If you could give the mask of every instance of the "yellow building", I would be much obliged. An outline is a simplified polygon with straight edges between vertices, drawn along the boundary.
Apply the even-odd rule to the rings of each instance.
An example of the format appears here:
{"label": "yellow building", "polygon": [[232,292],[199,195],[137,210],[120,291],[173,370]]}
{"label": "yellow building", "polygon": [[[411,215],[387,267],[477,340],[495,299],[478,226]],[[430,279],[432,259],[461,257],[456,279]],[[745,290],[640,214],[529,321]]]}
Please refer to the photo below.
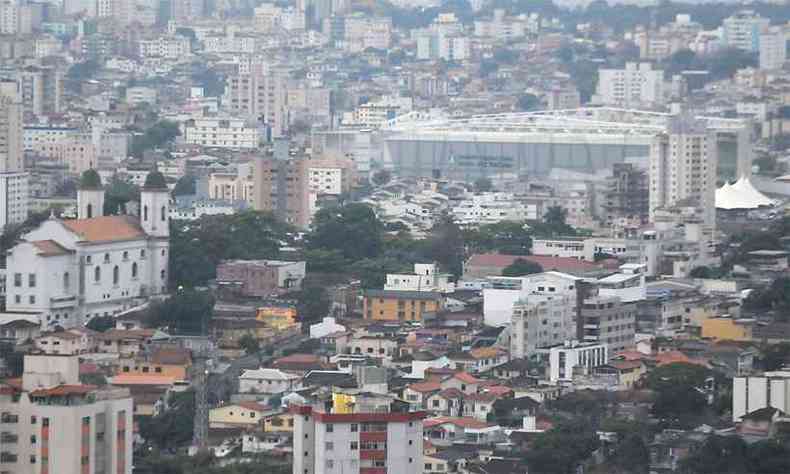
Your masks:
{"label": "yellow building", "polygon": [[297,318],[297,313],[296,309],[292,307],[272,306],[257,307],[256,315],[256,319],[266,324],[266,326],[280,331],[289,329],[298,325]]}
{"label": "yellow building", "polygon": [[287,412],[266,416],[263,420],[263,431],[266,432],[284,432],[282,431],[292,432],[294,428],[294,423],[293,414]]}
{"label": "yellow building", "polygon": [[266,414],[269,409],[255,402],[240,402],[240,403],[218,407],[210,410],[209,415],[209,428],[253,428],[260,425]]}
{"label": "yellow building", "polygon": [[380,290],[366,290],[364,295],[363,306],[364,319],[388,321],[422,321],[424,313],[436,313],[444,308],[444,298],[441,293],[435,292]]}
{"label": "yellow building", "polygon": [[753,320],[740,320],[729,318],[710,318],[702,322],[702,337],[717,340],[748,341],[752,341]]}

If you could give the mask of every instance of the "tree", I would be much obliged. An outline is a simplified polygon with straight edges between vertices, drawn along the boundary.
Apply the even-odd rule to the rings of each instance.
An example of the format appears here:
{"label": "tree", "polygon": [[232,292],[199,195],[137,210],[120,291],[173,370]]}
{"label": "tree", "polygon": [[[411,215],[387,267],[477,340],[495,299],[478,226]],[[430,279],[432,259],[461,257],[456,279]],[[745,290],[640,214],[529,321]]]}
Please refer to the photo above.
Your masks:
{"label": "tree", "polygon": [[474,183],[474,191],[480,193],[485,192],[489,192],[493,190],[493,184],[490,179],[486,177],[478,178]]}
{"label": "tree", "polygon": [[547,209],[542,221],[538,222],[530,222],[529,225],[535,235],[543,237],[552,237],[564,235],[572,236],[577,234],[575,229],[566,223],[568,211],[560,206],[552,206]]}
{"label": "tree", "polygon": [[126,205],[130,202],[139,202],[140,198],[140,189],[135,185],[127,181],[114,177],[105,188],[104,215],[112,215],[125,214],[128,210]]}
{"label": "tree", "polygon": [[747,453],[747,445],[740,437],[711,435],[696,452],[681,461],[681,472],[692,474],[737,474],[748,472],[746,467]]}
{"label": "tree", "polygon": [[359,260],[349,267],[349,271],[353,277],[359,279],[361,283],[361,287],[365,289],[378,288],[382,288],[386,282],[386,275],[389,273],[400,273],[411,272],[413,267],[409,262],[389,257],[384,257],[380,258]]}
{"label": "tree", "polygon": [[255,337],[250,334],[244,334],[239,340],[239,345],[248,355],[258,353],[260,350],[260,346],[259,342]]}
{"label": "tree", "polygon": [[197,286],[204,285],[211,279],[215,277],[216,267],[222,260],[235,259],[273,259],[279,257],[279,250],[282,244],[291,242],[293,229],[267,212],[253,211],[246,211],[231,215],[204,216],[196,221],[171,221],[170,232],[170,284],[172,288]]}
{"label": "tree", "polygon": [[464,243],[462,231],[456,223],[450,218],[443,218],[434,225],[427,240],[424,255],[427,258],[438,263],[447,271],[456,275],[460,275],[462,271],[465,254],[464,249]]}
{"label": "tree", "polygon": [[502,276],[515,277],[544,272],[542,266],[536,263],[523,259],[516,259],[512,264],[504,268],[502,272]]}
{"label": "tree", "polygon": [[776,344],[772,344],[762,349],[762,355],[761,362],[763,370],[768,371],[775,371],[790,366],[790,342],[781,342]]}
{"label": "tree", "polygon": [[131,155],[137,158],[142,158],[145,151],[161,148],[181,134],[177,123],[165,120],[161,120],[148,128],[141,134],[135,134],[132,138],[131,149],[130,151]]}
{"label": "tree", "polygon": [[193,389],[182,392],[171,392],[168,403],[169,409],[153,417],[140,417],[139,422],[140,435],[146,443],[159,450],[168,449],[174,449],[185,445],[192,441],[195,413],[195,395]]}
{"label": "tree", "polygon": [[86,325],[87,328],[98,332],[104,332],[115,327],[115,318],[111,316],[94,316]]}
{"label": "tree", "polygon": [[530,474],[571,474],[577,472],[578,465],[589,457],[598,446],[599,442],[595,431],[590,424],[584,421],[561,422],[554,428],[544,433],[537,435],[530,451],[527,452],[526,457]]}
{"label": "tree", "polygon": [[531,111],[539,109],[541,106],[541,102],[538,96],[528,93],[521,96],[518,100],[517,105],[520,110],[525,111]]}
{"label": "tree", "polygon": [[787,445],[779,443],[775,440],[762,440],[753,444],[748,447],[748,459],[749,471],[755,474],[763,474],[786,473],[790,472],[790,449]]}
{"label": "tree", "polygon": [[372,175],[371,181],[378,186],[382,186],[386,184],[391,180],[392,176],[391,172],[388,170],[379,170]]}
{"label": "tree", "polygon": [[297,316],[302,323],[304,329],[309,328],[309,325],[321,320],[329,314],[331,303],[329,296],[326,290],[323,286],[311,285],[305,285],[301,290],[288,293],[282,296],[283,299],[294,300],[296,304]]}
{"label": "tree", "polygon": [[775,310],[780,312],[780,316],[785,317],[785,313],[790,309],[790,278],[786,277],[779,277],[773,281],[768,288],[755,290],[750,293],[743,303],[744,308],[751,311],[764,311]]}
{"label": "tree", "polygon": [[690,277],[695,278],[706,279],[713,278],[713,272],[710,267],[704,266],[699,266],[692,269],[690,273]]}
{"label": "tree", "polygon": [[181,196],[188,196],[196,194],[196,178],[193,176],[188,174],[183,176],[177,181],[172,193],[174,197]]}
{"label": "tree", "polygon": [[365,204],[353,203],[342,206],[335,206],[323,208],[315,214],[310,232],[307,237],[307,248],[313,250],[337,250],[341,252],[344,258],[351,262],[378,256],[382,249],[382,242],[383,226],[371,208]]}
{"label": "tree", "polygon": [[215,301],[213,296],[210,292],[191,289],[183,289],[161,302],[153,303],[149,309],[148,319],[151,326],[158,327],[166,327],[171,334],[205,335],[208,327],[208,322],[212,316]]}
{"label": "tree", "polygon": [[617,472],[632,474],[645,474],[649,472],[650,454],[648,449],[643,439],[639,434],[631,433],[626,435],[617,445],[612,456],[612,460]]}
{"label": "tree", "polygon": [[673,426],[689,424],[693,424],[694,419],[702,414],[707,406],[707,399],[703,392],[707,382],[714,374],[711,370],[698,365],[686,363],[671,363],[654,369],[647,376],[647,387],[656,392],[656,396],[652,409],[653,414]]}

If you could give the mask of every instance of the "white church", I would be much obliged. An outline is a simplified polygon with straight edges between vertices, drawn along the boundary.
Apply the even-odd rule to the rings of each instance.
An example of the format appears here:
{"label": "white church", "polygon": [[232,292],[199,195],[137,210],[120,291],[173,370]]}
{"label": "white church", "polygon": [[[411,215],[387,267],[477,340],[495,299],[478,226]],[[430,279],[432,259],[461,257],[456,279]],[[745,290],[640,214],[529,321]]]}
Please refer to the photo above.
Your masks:
{"label": "white church", "polygon": [[82,326],[94,317],[114,315],[139,304],[147,298],[167,291],[169,249],[169,192],[163,175],[157,171],[150,172],[141,191],[140,215],[103,216],[104,192],[98,173],[91,169],[82,175],[78,193],[78,219],[60,219],[52,216],[36,229],[24,235],[21,241],[8,252],[6,276],[6,318],[25,315],[25,319],[39,321],[43,331],[58,325],[67,328]]}

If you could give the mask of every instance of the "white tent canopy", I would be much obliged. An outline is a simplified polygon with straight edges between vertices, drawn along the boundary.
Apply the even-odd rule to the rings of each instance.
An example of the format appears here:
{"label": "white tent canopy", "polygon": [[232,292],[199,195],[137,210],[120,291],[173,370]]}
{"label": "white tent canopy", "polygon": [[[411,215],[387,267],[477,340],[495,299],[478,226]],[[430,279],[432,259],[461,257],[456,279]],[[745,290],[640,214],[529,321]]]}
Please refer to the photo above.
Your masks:
{"label": "white tent canopy", "polygon": [[715,192],[715,200],[716,208],[728,210],[739,209],[755,209],[766,206],[774,206],[775,202],[763,194],[755,188],[747,177],[742,177],[733,184],[726,183]]}

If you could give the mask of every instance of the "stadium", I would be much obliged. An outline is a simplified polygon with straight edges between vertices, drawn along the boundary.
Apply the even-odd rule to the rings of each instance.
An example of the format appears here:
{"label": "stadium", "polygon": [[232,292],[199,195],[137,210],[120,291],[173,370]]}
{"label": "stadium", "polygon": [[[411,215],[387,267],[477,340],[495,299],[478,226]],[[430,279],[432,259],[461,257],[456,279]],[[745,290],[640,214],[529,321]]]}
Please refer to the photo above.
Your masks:
{"label": "stadium", "polygon": [[[473,116],[461,118],[437,117],[428,113],[415,112],[394,118],[382,127],[385,142],[384,161],[403,177],[427,177],[470,181],[482,177],[505,179],[547,176],[553,167],[588,173],[610,168],[614,163],[633,162],[648,168],[650,146],[655,136],[666,133],[673,114],[613,108],[582,108],[577,109]],[[704,117],[694,117],[705,121],[708,131],[717,135],[719,180],[736,179],[741,175],[749,174],[752,159],[750,122],[745,120]]]}

